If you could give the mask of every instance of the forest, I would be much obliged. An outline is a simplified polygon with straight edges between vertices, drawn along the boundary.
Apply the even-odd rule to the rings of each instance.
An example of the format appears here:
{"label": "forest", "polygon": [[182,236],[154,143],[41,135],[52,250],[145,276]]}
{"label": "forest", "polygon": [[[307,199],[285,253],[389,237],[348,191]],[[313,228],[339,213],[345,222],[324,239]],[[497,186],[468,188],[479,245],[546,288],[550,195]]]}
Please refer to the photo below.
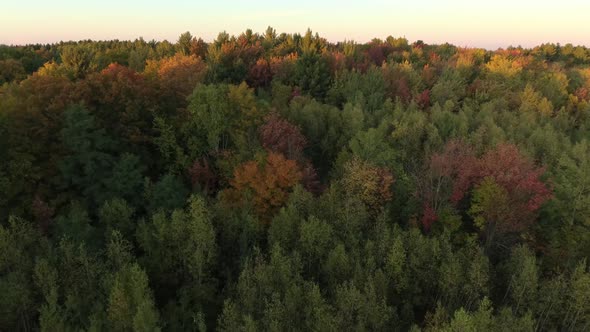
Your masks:
{"label": "forest", "polygon": [[237,36],[223,32],[211,43],[185,32],[175,41],[84,41],[0,47],[0,331],[574,331],[590,331],[590,49],[583,46],[543,44],[533,48],[511,47],[494,51],[389,37],[359,44],[353,41],[330,42],[310,30],[303,34],[278,33],[270,26],[263,34],[246,31]]}

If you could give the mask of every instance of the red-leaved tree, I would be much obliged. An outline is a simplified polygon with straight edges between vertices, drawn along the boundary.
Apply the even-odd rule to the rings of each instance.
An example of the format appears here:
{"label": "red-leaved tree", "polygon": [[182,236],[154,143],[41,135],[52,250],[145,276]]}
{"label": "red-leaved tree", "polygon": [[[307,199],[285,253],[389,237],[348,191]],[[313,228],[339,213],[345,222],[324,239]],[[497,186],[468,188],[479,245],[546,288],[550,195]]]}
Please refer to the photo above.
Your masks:
{"label": "red-leaved tree", "polygon": [[306,138],[304,137],[299,128],[274,113],[265,118],[265,123],[259,128],[259,132],[262,145],[267,150],[285,155],[288,159],[295,160],[300,160],[303,156],[303,150],[307,142]]}
{"label": "red-leaved tree", "polygon": [[270,64],[266,59],[260,58],[250,69],[247,78],[248,85],[254,88],[265,87],[269,85],[273,77]]}
{"label": "red-leaved tree", "polygon": [[436,220],[441,210],[448,205],[458,207],[473,189],[478,186],[486,179],[496,184],[506,195],[506,201],[510,206],[509,213],[505,213],[503,220],[497,220],[499,232],[514,232],[523,231],[534,222],[538,209],[552,196],[550,188],[541,179],[545,169],[536,166],[533,161],[523,156],[515,145],[507,143],[500,144],[488,151],[482,157],[476,157],[472,149],[462,141],[452,140],[446,144],[442,152],[433,154],[430,159],[424,175],[418,182],[420,195],[423,203],[423,211],[422,224],[427,231]]}

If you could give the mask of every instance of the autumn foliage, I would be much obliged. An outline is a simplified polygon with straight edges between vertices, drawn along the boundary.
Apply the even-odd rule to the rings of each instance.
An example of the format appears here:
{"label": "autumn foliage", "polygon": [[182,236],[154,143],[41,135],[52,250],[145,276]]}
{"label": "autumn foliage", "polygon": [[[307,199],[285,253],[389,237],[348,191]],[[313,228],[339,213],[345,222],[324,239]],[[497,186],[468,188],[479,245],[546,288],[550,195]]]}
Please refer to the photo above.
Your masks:
{"label": "autumn foliage", "polygon": [[125,66],[117,64],[112,64],[100,72],[89,74],[85,80],[79,82],[74,90],[72,98],[80,101],[90,109],[101,123],[108,123],[110,131],[117,136],[123,137],[132,142],[145,142],[148,138],[148,129],[153,120],[154,113],[157,108],[158,95],[154,86],[144,76]]}
{"label": "autumn foliage", "polygon": [[297,160],[302,158],[303,154],[303,150],[307,142],[305,138],[298,127],[281,118],[276,114],[271,114],[265,118],[265,123],[259,127],[260,138],[263,147],[270,151],[283,154],[288,158],[292,160]]}
{"label": "autumn foliage", "polygon": [[507,231],[522,231],[535,220],[537,210],[552,196],[550,189],[541,179],[545,169],[536,166],[532,161],[521,154],[515,145],[507,143],[500,144],[478,158],[470,147],[461,141],[453,140],[446,144],[442,152],[432,155],[426,178],[429,184],[425,185],[422,192],[424,204],[423,226],[428,229],[445,203],[449,203],[456,206],[465,199],[473,188],[478,186],[486,179],[497,185],[501,190],[505,191],[507,201],[510,205],[510,216],[505,218],[499,229]]}
{"label": "autumn foliage", "polygon": [[296,161],[302,172],[302,183],[307,190],[316,194],[320,192],[322,188],[315,168],[311,161],[305,158],[304,154],[304,150],[307,144],[307,140],[298,127],[292,124],[275,113],[272,113],[265,118],[265,122],[259,128],[260,141],[265,149],[272,152],[281,154],[292,160]]}
{"label": "autumn foliage", "polygon": [[392,199],[391,185],[394,183],[394,178],[390,171],[384,168],[376,167],[365,161],[355,158],[344,165],[344,174],[342,180],[342,185],[346,194],[360,199],[371,213],[378,214],[385,203]]}
{"label": "autumn foliage", "polygon": [[258,87],[264,87],[269,85],[272,79],[272,73],[271,68],[269,63],[266,59],[262,58],[257,60],[255,64],[250,68],[247,80],[250,86],[257,88]]}
{"label": "autumn foliage", "polygon": [[148,60],[145,71],[149,75],[157,75],[163,89],[176,94],[178,98],[186,98],[193,90],[196,85],[204,80],[207,68],[205,63],[198,57],[194,55],[184,55],[179,53],[171,57],[158,60]]}
{"label": "autumn foliage", "polygon": [[282,154],[272,153],[268,154],[263,163],[252,161],[247,162],[237,167],[234,171],[234,177],[230,182],[232,188],[225,192],[225,197],[227,201],[241,201],[250,198],[257,214],[262,220],[268,220],[286,201],[292,188],[301,180],[302,174],[295,161],[286,159]]}
{"label": "autumn foliage", "polygon": [[[380,331],[584,331],[590,329],[590,155],[590,47],[546,44],[529,50],[521,47],[493,50],[429,44],[391,36],[362,43],[346,40],[334,43],[313,33],[279,33],[270,27],[262,35],[249,30],[235,36],[223,32],[207,43],[185,31],[176,41],[119,40],[66,42],[15,46],[0,45],[0,331]],[[238,13],[229,6],[225,16]]]}

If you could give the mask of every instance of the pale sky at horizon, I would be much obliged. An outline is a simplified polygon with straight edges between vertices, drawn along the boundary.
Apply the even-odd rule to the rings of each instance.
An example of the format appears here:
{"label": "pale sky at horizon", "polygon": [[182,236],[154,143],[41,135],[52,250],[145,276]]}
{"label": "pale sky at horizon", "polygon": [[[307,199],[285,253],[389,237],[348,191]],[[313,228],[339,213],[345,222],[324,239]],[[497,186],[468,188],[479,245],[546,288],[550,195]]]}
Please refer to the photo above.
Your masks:
{"label": "pale sky at horizon", "polygon": [[363,1],[343,0],[314,1],[304,0],[286,4],[268,0],[221,0],[204,2],[181,0],[156,1],[152,0],[104,0],[100,1],[66,0],[34,0],[22,1],[4,0],[0,14],[0,44],[48,43],[83,39],[104,40],[108,39],[131,40],[138,38],[175,41],[182,32],[187,31],[210,42],[222,31],[237,35],[249,28],[262,34],[269,25],[279,32],[304,33],[308,27],[330,41],[353,40],[364,43],[375,37],[379,38],[404,36],[411,41],[420,39],[428,43],[449,42],[458,46],[494,48],[520,45],[529,47],[548,42],[590,46],[590,26],[588,18],[590,11],[590,0],[564,0],[560,1],[534,0],[501,0],[481,2],[465,0],[408,0],[402,3],[383,0],[367,0]]}

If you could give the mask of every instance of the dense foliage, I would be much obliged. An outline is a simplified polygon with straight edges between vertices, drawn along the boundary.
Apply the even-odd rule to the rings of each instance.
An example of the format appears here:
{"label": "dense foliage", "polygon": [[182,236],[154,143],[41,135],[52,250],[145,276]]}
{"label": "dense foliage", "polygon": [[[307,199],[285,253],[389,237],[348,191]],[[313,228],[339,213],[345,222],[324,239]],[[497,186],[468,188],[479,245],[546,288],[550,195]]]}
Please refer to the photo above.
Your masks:
{"label": "dense foliage", "polygon": [[236,37],[223,33],[210,44],[185,32],[176,42],[81,41],[48,45],[0,46],[0,331],[180,331],[349,331],[525,331],[542,330],[581,331],[590,329],[590,49],[548,44],[531,49],[513,48],[490,51],[428,44],[390,37],[361,44],[349,41],[333,44],[315,34],[278,34],[270,27],[263,35],[248,31]]}

